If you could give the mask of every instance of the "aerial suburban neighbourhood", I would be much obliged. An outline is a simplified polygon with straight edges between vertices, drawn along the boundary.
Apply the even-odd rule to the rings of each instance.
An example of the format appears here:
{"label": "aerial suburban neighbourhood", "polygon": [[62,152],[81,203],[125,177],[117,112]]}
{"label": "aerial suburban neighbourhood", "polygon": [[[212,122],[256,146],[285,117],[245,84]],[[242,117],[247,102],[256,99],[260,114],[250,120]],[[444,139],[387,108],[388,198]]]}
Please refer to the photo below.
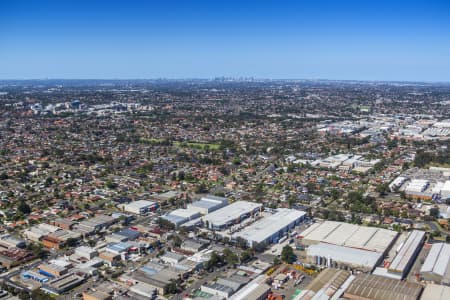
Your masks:
{"label": "aerial suburban neighbourhood", "polygon": [[40,299],[296,299],[445,299],[450,289],[450,234],[448,224],[450,217],[450,84],[342,81],[268,80],[218,78],[210,80],[98,80],[0,81],[0,214],[1,218],[0,255],[2,294],[12,297]]}
{"label": "aerial suburban neighbourhood", "polygon": [[225,0],[0,0],[0,300],[450,300],[450,0]]}

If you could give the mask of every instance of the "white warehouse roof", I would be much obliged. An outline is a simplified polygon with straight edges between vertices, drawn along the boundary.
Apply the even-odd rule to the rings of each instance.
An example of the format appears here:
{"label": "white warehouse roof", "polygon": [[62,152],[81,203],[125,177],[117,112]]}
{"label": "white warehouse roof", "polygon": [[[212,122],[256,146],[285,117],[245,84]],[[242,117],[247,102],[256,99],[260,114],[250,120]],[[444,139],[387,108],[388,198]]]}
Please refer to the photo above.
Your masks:
{"label": "white warehouse roof", "polygon": [[280,208],[275,214],[271,215],[260,220],[252,224],[241,231],[235,234],[235,237],[239,237],[243,238],[248,241],[252,241],[258,243],[264,242],[265,241],[272,236],[282,229],[286,228],[289,225],[303,217],[306,213],[302,211],[292,209]]}
{"label": "white warehouse roof", "polygon": [[238,201],[215,211],[203,217],[204,221],[207,221],[212,224],[219,225],[225,225],[230,222],[238,218],[244,214],[249,213],[258,208],[262,207],[262,204],[258,203],[243,201]]}
{"label": "white warehouse roof", "polygon": [[151,206],[155,205],[155,202],[144,200],[137,200],[139,201],[134,201],[129,203],[124,206],[125,208],[125,210],[131,209],[134,210],[138,210],[141,208],[151,207]]}
{"label": "white warehouse roof", "polygon": [[422,273],[428,272],[429,273],[434,273],[443,276],[446,271],[447,267],[450,262],[450,244],[441,243],[437,243],[432,245],[431,249],[420,271]]}
{"label": "white warehouse roof", "polygon": [[315,223],[301,233],[302,239],[309,240],[354,248],[380,252],[384,252],[391,244],[398,233],[394,231],[375,227],[368,227],[357,225],[340,222],[330,221],[326,221],[322,223]]}
{"label": "white warehouse roof", "polygon": [[403,273],[408,266],[410,262],[414,257],[417,250],[420,246],[424,239],[425,235],[424,231],[413,230],[409,235],[406,241],[403,245],[400,250],[395,257],[389,267],[389,271],[390,270]]}
{"label": "white warehouse roof", "polygon": [[368,267],[373,269],[380,260],[383,254],[378,252],[368,251],[360,249],[349,248],[336,245],[329,244],[323,243],[313,245],[309,246],[306,251],[308,256],[318,256],[328,258],[326,259],[330,258],[334,261],[353,265],[358,266]]}

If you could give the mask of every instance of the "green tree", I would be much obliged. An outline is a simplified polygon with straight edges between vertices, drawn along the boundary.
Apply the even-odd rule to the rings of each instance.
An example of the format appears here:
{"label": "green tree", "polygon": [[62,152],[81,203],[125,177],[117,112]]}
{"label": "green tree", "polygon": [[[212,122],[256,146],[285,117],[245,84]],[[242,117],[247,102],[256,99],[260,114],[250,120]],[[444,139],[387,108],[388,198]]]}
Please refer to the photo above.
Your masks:
{"label": "green tree", "polygon": [[19,212],[25,215],[27,215],[31,213],[31,209],[29,205],[23,200],[21,200],[17,208]]}
{"label": "green tree", "polygon": [[281,255],[281,260],[285,262],[286,263],[291,264],[296,261],[296,256],[293,251],[292,247],[291,247],[288,245],[287,245],[283,247]]}
{"label": "green tree", "polygon": [[178,285],[176,281],[177,280],[171,279],[169,283],[165,286],[165,290],[170,294],[174,294],[178,293]]}
{"label": "green tree", "polygon": [[240,258],[241,262],[246,262],[252,259],[253,257],[253,253],[250,249],[246,249],[248,250],[244,250],[241,254],[241,257]]}
{"label": "green tree", "polygon": [[236,265],[239,261],[239,257],[233,252],[228,248],[225,248],[223,251],[223,255],[226,263],[231,266],[232,266]]}

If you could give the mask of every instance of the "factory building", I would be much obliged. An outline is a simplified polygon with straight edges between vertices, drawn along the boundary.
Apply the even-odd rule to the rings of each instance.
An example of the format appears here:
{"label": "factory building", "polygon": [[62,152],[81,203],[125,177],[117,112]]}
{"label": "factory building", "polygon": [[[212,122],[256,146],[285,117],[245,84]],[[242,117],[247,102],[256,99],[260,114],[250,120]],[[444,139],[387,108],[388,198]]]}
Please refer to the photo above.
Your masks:
{"label": "factory building", "polygon": [[281,237],[285,236],[289,231],[304,220],[306,213],[302,211],[292,209],[280,208],[274,214],[257,221],[254,223],[233,235],[233,239],[241,238],[247,241],[248,245],[251,247],[259,245],[260,246],[265,246],[273,243],[277,243]]}
{"label": "factory building", "polygon": [[450,244],[441,243],[433,244],[428,255],[425,260],[420,271],[422,278],[427,281],[431,281],[437,283],[445,284],[450,286]]}
{"label": "factory building", "polygon": [[317,244],[321,242],[340,246],[384,253],[391,247],[398,234],[396,231],[373,227],[368,227],[340,222],[330,221],[326,221],[322,223],[315,223],[301,233],[298,237],[299,246],[306,248],[311,245]]}
{"label": "factory building", "polygon": [[388,268],[389,275],[395,275],[398,279],[402,279],[406,276],[414,262],[417,256],[420,251],[425,239],[425,232],[423,231],[413,230],[409,235],[407,239],[403,244],[391,263]]}
{"label": "factory building", "polygon": [[370,272],[379,264],[383,261],[383,253],[379,252],[363,250],[363,249],[352,248],[336,245],[324,243],[320,243],[309,246],[306,250],[307,257],[306,261],[311,264],[326,267],[330,267],[346,269],[349,268],[356,271],[366,272]]}
{"label": "factory building", "polygon": [[262,208],[262,204],[244,201],[238,201],[219,209],[207,215],[202,218],[204,223],[206,227],[212,230],[224,230],[233,225],[239,223],[243,220],[249,217],[254,216],[260,212]]}
{"label": "factory building", "polygon": [[384,256],[394,243],[398,233],[394,231],[372,227],[367,227],[346,223],[330,221],[320,223],[316,223],[305,230],[298,236],[297,243],[297,247],[301,249],[306,249],[307,261],[313,264],[330,267],[347,268],[364,272],[371,272],[376,266],[382,262]]}
{"label": "factory building", "polygon": [[203,197],[198,201],[192,202],[194,203],[188,204],[187,208],[191,210],[198,211],[200,214],[205,215],[223,207],[229,204],[227,198],[214,196],[212,195],[208,195],[204,197]]}

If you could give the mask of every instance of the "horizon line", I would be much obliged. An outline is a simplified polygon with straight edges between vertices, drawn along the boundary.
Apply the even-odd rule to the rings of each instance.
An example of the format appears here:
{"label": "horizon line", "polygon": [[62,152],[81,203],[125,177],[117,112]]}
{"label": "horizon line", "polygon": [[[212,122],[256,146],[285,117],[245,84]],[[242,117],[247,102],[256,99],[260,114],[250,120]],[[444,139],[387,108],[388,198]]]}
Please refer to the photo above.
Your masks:
{"label": "horizon line", "polygon": [[251,80],[256,81],[326,81],[349,82],[367,82],[400,83],[443,83],[450,84],[450,80],[404,80],[398,79],[394,80],[384,79],[343,79],[321,78],[272,78],[248,76],[216,76],[214,77],[147,77],[143,78],[133,77],[126,78],[122,77],[114,78],[66,78],[62,77],[46,78],[0,78],[0,81],[47,81],[56,80],[73,81],[77,80],[84,81],[94,80],[115,81],[126,81],[128,80],[143,81],[147,80],[152,81],[158,80],[165,81],[177,81],[198,80],[211,81],[223,79],[224,80],[247,81]]}

